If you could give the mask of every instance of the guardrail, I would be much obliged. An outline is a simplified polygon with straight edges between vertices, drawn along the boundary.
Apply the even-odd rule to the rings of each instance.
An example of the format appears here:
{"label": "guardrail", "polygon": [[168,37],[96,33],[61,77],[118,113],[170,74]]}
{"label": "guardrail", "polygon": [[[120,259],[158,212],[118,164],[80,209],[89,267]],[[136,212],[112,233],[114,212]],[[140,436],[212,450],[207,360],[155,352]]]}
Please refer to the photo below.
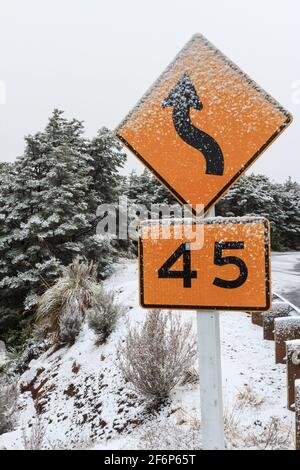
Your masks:
{"label": "guardrail", "polygon": [[252,313],[252,323],[263,328],[263,337],[265,340],[274,341],[275,347],[275,364],[279,363],[286,364],[287,382],[287,408],[295,413],[295,442],[296,450],[300,450],[300,308],[296,306],[282,295],[275,292],[273,295],[273,302],[269,312],[258,312]]}
{"label": "guardrail", "polygon": [[296,306],[287,299],[285,298],[281,295],[275,292],[273,292],[273,296],[275,296],[281,300],[289,304],[295,312],[297,312],[298,315],[300,315],[300,308]]}

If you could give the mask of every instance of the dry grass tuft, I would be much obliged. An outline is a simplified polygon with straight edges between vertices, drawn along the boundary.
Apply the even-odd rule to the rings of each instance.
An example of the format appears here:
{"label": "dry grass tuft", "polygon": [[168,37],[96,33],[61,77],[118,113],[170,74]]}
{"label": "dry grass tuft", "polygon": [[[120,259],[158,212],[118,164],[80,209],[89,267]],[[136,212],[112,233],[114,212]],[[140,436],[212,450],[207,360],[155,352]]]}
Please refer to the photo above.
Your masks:
{"label": "dry grass tuft", "polygon": [[23,428],[22,431],[22,437],[23,445],[25,450],[43,450],[45,447],[45,437],[46,431],[44,426],[42,423],[41,419],[38,415],[28,432]]}
{"label": "dry grass tuft", "polygon": [[246,406],[248,405],[255,408],[259,408],[265,401],[265,398],[258,395],[252,387],[251,385],[247,384],[240,390],[239,391],[237,395],[237,399],[241,404]]}
{"label": "dry grass tuft", "polygon": [[286,425],[277,417],[273,416],[262,429],[259,433],[250,432],[247,437],[247,441],[248,445],[252,446],[258,450],[283,450],[289,448],[292,440],[292,430],[291,426]]}
{"label": "dry grass tuft", "polygon": [[184,374],[183,378],[181,382],[182,385],[193,384],[195,384],[199,382],[199,372],[193,367],[191,367],[191,368],[185,371]]}
{"label": "dry grass tuft", "polygon": [[162,422],[158,422],[155,420],[145,424],[143,428],[139,442],[139,448],[146,450],[201,450],[201,439],[200,426],[194,424],[188,423],[180,425],[179,424],[166,421]]}
{"label": "dry grass tuft", "polygon": [[68,312],[76,311],[80,315],[84,315],[85,311],[91,307],[93,297],[99,286],[96,279],[96,265],[92,262],[81,261],[78,256],[68,267],[64,268],[62,277],[50,288],[43,294],[38,305],[36,319],[38,324],[47,324],[49,332],[51,332],[57,341],[60,331],[60,323],[62,316]]}

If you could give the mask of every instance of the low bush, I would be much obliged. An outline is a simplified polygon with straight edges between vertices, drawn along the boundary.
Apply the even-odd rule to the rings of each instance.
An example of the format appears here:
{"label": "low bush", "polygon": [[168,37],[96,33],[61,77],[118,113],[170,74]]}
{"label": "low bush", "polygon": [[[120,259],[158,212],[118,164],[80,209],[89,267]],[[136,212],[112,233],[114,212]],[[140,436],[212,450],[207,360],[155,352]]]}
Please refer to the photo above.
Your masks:
{"label": "low bush", "polygon": [[190,422],[180,426],[177,422],[163,422],[155,420],[147,423],[143,426],[138,445],[140,449],[147,450],[201,450],[201,442],[200,423],[198,422],[194,423]]}
{"label": "low bush", "polygon": [[114,329],[118,319],[125,310],[120,304],[116,303],[114,293],[110,292],[106,292],[103,287],[99,286],[92,300],[92,306],[88,313],[88,322],[89,326],[95,333],[100,341],[105,341]]}
{"label": "low bush", "polygon": [[36,451],[41,450],[45,450],[45,441],[46,429],[42,423],[41,418],[38,416],[33,422],[27,433],[23,427],[22,432],[22,438],[24,450]]}
{"label": "low bush", "polygon": [[124,343],[119,346],[120,367],[125,379],[131,383],[136,392],[151,400],[162,401],[168,397],[172,389],[183,380],[185,374],[193,365],[196,355],[196,342],[191,331],[191,323],[181,322],[178,316],[157,310],[148,312],[144,323],[141,328],[137,327],[131,327]]}
{"label": "low bush", "polygon": [[69,307],[64,310],[60,317],[59,322],[59,340],[61,343],[74,344],[75,341],[80,331],[82,326],[83,318],[82,314],[78,308],[74,305],[72,309]]}

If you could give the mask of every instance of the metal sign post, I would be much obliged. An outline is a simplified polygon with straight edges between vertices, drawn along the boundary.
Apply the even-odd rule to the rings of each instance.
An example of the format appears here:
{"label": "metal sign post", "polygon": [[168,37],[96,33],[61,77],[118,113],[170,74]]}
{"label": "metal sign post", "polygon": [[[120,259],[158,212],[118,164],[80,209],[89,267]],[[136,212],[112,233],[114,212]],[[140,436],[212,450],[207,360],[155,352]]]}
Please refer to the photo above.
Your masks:
{"label": "metal sign post", "polygon": [[[221,355],[220,332],[220,312],[198,311],[197,316],[198,354],[199,366],[200,390],[201,412],[202,446],[203,450],[220,450],[225,449],[223,408],[222,389]],[[214,217],[216,209],[212,208],[206,217]]]}
{"label": "metal sign post", "polygon": [[221,362],[220,341],[219,312],[204,312],[202,311],[197,314],[198,351],[199,357],[200,391],[201,409],[202,448],[205,450],[221,450],[225,448],[224,433],[223,408],[222,391]]}

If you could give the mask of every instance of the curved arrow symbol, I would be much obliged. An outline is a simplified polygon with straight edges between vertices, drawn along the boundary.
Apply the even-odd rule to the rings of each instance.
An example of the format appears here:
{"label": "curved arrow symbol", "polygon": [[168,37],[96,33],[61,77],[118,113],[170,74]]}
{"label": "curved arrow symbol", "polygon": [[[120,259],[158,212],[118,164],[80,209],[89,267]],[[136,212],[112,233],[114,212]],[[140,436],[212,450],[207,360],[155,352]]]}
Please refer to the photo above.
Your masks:
{"label": "curved arrow symbol", "polygon": [[206,159],[206,174],[217,175],[223,175],[224,171],[224,159],[222,151],[217,142],[209,135],[203,131],[195,127],[192,123],[190,117],[190,109],[191,107],[197,110],[203,109],[203,105],[199,99],[195,87],[186,72],[183,76],[171,91],[168,97],[162,103],[162,108],[173,107],[173,124],[179,136],[188,144],[200,151]]}

